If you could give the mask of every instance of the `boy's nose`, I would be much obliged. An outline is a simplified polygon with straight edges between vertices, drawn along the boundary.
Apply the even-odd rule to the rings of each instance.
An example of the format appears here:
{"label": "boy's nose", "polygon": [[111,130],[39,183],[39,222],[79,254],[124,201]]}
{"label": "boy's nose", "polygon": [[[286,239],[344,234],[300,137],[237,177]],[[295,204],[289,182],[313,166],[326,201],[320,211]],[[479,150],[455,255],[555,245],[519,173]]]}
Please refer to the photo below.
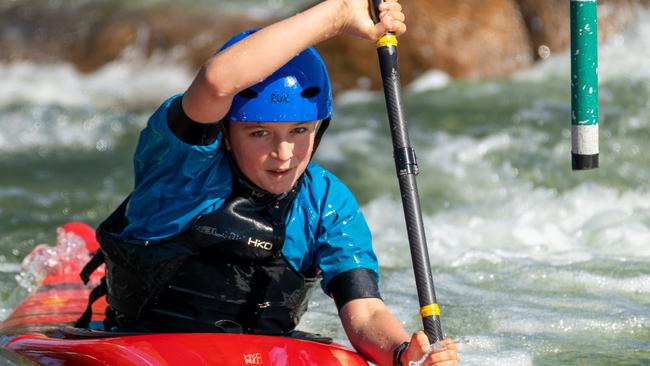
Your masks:
{"label": "boy's nose", "polygon": [[274,150],[272,153],[272,156],[279,160],[284,161],[288,160],[292,157],[293,151],[293,144],[287,141],[278,141]]}

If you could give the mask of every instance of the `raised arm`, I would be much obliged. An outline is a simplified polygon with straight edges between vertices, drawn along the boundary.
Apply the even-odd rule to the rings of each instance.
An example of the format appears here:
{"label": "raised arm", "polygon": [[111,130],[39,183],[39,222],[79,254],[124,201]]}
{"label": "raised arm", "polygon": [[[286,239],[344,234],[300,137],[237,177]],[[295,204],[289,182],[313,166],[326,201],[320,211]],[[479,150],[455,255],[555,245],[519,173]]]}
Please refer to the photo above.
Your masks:
{"label": "raised arm", "polygon": [[400,34],[405,31],[404,18],[398,0],[390,0],[381,6],[382,23],[374,24],[370,18],[368,11],[368,0],[327,0],[316,5],[305,11],[268,26],[223,51],[212,56],[202,67],[186,92],[183,101],[183,109],[190,118],[197,122],[208,123],[218,121],[226,115],[236,94],[264,79],[308,47],[340,34],[349,34],[374,41],[388,30]]}

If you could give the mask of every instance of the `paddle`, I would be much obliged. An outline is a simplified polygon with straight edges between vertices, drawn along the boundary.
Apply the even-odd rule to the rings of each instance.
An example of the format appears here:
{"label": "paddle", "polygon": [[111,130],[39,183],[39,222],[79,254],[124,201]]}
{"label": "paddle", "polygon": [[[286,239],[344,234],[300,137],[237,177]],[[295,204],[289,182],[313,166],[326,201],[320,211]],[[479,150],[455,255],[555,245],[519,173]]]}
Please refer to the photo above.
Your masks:
{"label": "paddle", "polygon": [[[397,37],[393,33],[387,33],[377,41],[377,48],[392,140],[395,160],[406,223],[410,250],[415,276],[421,315],[425,333],[431,343],[444,339],[440,319],[440,310],[436,300],[435,291],[431,272],[416,180],[418,169],[415,152],[411,146],[404,116],[401,94],[400,78],[398,66]],[[371,13],[375,22],[379,21],[379,12],[378,7],[382,0],[370,0]]]}

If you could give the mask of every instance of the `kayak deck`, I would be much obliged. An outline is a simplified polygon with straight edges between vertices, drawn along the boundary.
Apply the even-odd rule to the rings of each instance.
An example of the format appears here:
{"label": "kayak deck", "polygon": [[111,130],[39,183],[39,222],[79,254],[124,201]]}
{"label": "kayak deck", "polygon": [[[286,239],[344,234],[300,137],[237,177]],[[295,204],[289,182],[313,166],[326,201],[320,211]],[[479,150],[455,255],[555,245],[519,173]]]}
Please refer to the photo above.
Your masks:
{"label": "kayak deck", "polygon": [[[339,344],[328,344],[294,338],[271,336],[235,334],[194,333],[127,334],[72,328],[72,324],[79,318],[86,308],[90,291],[104,273],[96,273],[88,286],[83,284],[76,270],[70,271],[68,267],[78,268],[86,263],[76,263],[66,267],[64,262],[63,267],[49,268],[48,273],[37,289],[26,298],[0,326],[0,341],[5,349],[43,365],[77,365],[81,366],[120,365],[305,365],[313,366],[356,365],[368,365],[361,356]],[[98,249],[91,227],[76,223],[63,226],[67,235],[71,233],[84,239],[89,253]],[[100,324],[103,319],[106,302],[103,296],[93,306],[92,324]],[[36,249],[31,255],[39,255]]]}
{"label": "kayak deck", "polygon": [[54,365],[76,365],[85,366],[108,365],[288,365],[368,365],[359,355],[336,345],[329,345],[308,341],[269,336],[233,334],[196,334],[159,334],[137,335],[89,339],[62,339],[49,337],[43,334],[28,334],[16,337],[7,343],[5,347],[41,364]]}

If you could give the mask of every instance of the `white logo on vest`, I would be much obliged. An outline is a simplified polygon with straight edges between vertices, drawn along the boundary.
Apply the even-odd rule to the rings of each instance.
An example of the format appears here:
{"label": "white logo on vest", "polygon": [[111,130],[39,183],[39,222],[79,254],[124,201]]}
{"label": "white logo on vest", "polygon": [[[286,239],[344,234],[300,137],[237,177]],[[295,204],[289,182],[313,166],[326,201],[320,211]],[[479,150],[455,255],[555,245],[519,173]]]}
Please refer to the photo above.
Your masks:
{"label": "white logo on vest", "polygon": [[254,239],[250,236],[248,240],[248,245],[256,248],[260,248],[269,251],[272,249],[273,245],[272,243],[264,241],[258,239]]}

